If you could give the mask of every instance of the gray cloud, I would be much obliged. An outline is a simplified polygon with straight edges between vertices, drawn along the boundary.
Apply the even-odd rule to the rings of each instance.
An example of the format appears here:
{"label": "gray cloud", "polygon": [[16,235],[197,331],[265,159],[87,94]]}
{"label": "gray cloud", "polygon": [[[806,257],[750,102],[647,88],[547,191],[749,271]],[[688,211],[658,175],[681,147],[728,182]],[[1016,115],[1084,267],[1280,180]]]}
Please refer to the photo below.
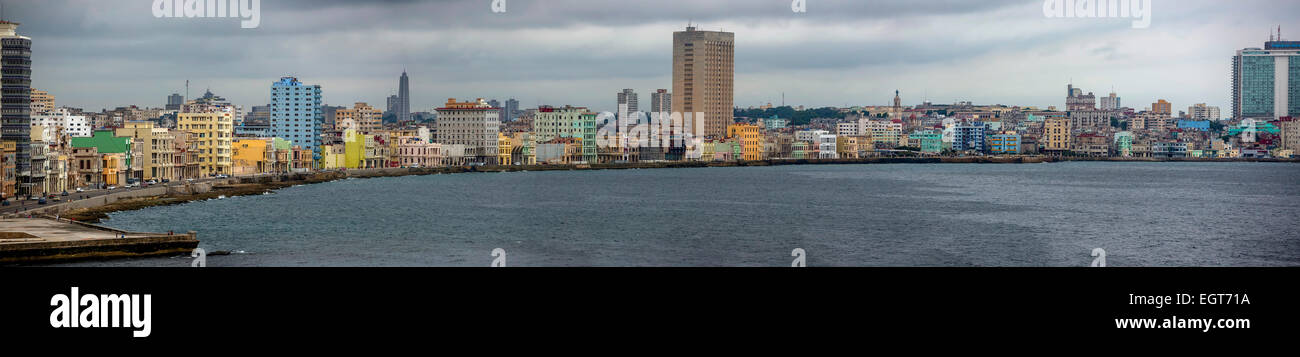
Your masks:
{"label": "gray cloud", "polygon": [[1100,93],[1114,86],[1132,107],[1164,97],[1180,107],[1203,101],[1227,107],[1228,59],[1237,48],[1262,45],[1269,27],[1288,26],[1286,14],[1300,13],[1300,1],[1156,1],[1151,29],[1133,30],[1125,19],[1044,19],[1039,0],[974,1],[808,1],[808,13],[792,14],[789,0],[633,1],[509,0],[506,14],[490,13],[490,0],[458,1],[263,1],[261,28],[244,30],[232,19],[157,19],[149,11],[152,0],[50,0],[6,3],[7,19],[23,23],[18,31],[34,39],[34,86],[55,93],[60,104],[93,109],[133,104],[159,107],[167,94],[182,90],[185,80],[192,80],[192,95],[207,87],[245,106],[264,104],[270,82],[286,74],[324,87],[326,101],[339,106],[361,100],[381,106],[404,68],[412,73],[415,108],[430,108],[449,97],[517,97],[525,104],[575,104],[611,110],[615,91],[629,87],[644,93],[669,86],[671,33],[691,21],[707,29],[724,28],[737,34],[737,105],[756,105],[786,93],[788,103],[812,105],[885,104],[895,88],[905,90],[907,102],[973,100],[978,102],[1032,105],[1063,105],[1059,92],[1067,81]]}

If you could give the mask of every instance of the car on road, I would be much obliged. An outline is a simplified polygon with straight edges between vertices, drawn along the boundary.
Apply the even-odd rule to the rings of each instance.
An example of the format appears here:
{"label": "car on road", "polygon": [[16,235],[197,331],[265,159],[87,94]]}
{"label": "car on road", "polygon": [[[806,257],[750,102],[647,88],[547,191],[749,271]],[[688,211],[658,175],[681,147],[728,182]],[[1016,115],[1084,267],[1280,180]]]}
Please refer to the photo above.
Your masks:
{"label": "car on road", "polygon": [[84,192],[84,189],[79,187],[75,189],[75,192],[80,193]]}
{"label": "car on road", "polygon": [[108,185],[107,190],[113,190],[117,188],[116,186],[109,186]]}
{"label": "car on road", "polygon": [[0,205],[6,206],[10,206],[11,204],[11,202],[7,199],[0,203]]}
{"label": "car on road", "polygon": [[61,196],[69,196],[69,191],[68,193],[65,189],[60,195]]}
{"label": "car on road", "polygon": [[45,205],[43,204],[47,204],[47,200],[45,198],[41,198],[38,200],[38,204]]}

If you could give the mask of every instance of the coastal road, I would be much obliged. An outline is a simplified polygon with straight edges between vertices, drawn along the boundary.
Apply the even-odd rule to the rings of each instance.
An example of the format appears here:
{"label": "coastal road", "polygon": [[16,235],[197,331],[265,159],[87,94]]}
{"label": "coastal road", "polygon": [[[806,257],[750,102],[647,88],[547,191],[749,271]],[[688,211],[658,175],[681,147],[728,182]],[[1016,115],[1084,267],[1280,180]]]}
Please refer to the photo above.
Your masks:
{"label": "coastal road", "polygon": [[37,200],[30,200],[14,198],[9,200],[10,206],[0,206],[0,215],[21,213],[28,210],[42,208],[57,204],[93,198],[116,193],[135,191],[140,189],[156,187],[160,185],[169,187],[174,186],[181,186],[190,183],[201,183],[226,179],[207,178],[186,182],[176,182],[162,183],[146,186],[140,186],[129,188],[119,187],[113,190],[103,189],[88,189],[83,192],[68,191],[69,196],[57,196],[62,200],[58,201],[47,198],[47,203],[44,205],[39,204]]}

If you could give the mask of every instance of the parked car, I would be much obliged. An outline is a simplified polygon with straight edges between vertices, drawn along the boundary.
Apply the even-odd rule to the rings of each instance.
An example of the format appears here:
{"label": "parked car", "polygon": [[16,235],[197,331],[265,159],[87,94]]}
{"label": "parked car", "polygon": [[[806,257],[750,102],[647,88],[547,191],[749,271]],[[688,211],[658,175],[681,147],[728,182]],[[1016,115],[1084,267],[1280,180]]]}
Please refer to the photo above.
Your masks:
{"label": "parked car", "polygon": [[47,204],[47,200],[45,198],[41,198],[38,200],[38,204],[45,205],[43,204]]}
{"label": "parked car", "polygon": [[117,188],[116,186],[109,186],[108,185],[107,190],[113,190]]}
{"label": "parked car", "polygon": [[79,187],[75,189],[75,192],[80,193],[84,192],[84,189]]}
{"label": "parked car", "polygon": [[68,192],[65,190],[59,195],[64,196],[69,196],[69,192]]}
{"label": "parked car", "polygon": [[0,203],[0,205],[6,206],[10,206],[11,204],[11,202],[7,199]]}
{"label": "parked car", "polygon": [[172,182],[168,179],[162,179],[161,182],[164,183],[169,183]]}

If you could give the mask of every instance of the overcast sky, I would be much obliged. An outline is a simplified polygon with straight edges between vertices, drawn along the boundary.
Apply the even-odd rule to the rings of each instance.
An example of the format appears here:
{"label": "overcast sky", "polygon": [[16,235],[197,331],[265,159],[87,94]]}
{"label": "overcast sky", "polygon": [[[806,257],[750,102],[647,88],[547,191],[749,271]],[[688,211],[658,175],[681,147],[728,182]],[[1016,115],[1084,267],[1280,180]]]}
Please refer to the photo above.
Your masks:
{"label": "overcast sky", "polygon": [[1158,98],[1169,99],[1177,110],[1204,101],[1230,111],[1230,58],[1242,47],[1259,47],[1280,24],[1286,38],[1300,39],[1300,0],[1154,0],[1150,28],[1134,30],[1131,19],[1063,19],[1043,16],[1043,0],[807,0],[807,13],[792,13],[790,0],[506,0],[506,13],[491,12],[491,0],[405,1],[262,0],[260,28],[241,30],[238,19],[154,18],[151,0],[5,0],[4,19],[22,23],[18,32],[33,39],[33,86],[57,95],[58,105],[95,110],[127,105],[162,107],[168,94],[184,91],[185,80],[191,80],[191,98],[208,89],[246,107],[268,103],[270,83],[287,74],[323,87],[325,103],[344,106],[361,100],[383,109],[387,95],[395,94],[401,70],[410,72],[414,111],[426,111],[450,98],[518,98],[523,106],[572,104],[613,111],[618,90],[633,87],[646,102],[652,90],[671,87],[671,35],[692,21],[703,29],[736,33],[736,106],[745,107],[771,102],[813,106],[880,105],[891,103],[895,89],[902,91],[903,103],[972,101],[981,104],[1064,106],[1065,85],[1070,82],[1101,97],[1114,88],[1128,106],[1142,109]]}

